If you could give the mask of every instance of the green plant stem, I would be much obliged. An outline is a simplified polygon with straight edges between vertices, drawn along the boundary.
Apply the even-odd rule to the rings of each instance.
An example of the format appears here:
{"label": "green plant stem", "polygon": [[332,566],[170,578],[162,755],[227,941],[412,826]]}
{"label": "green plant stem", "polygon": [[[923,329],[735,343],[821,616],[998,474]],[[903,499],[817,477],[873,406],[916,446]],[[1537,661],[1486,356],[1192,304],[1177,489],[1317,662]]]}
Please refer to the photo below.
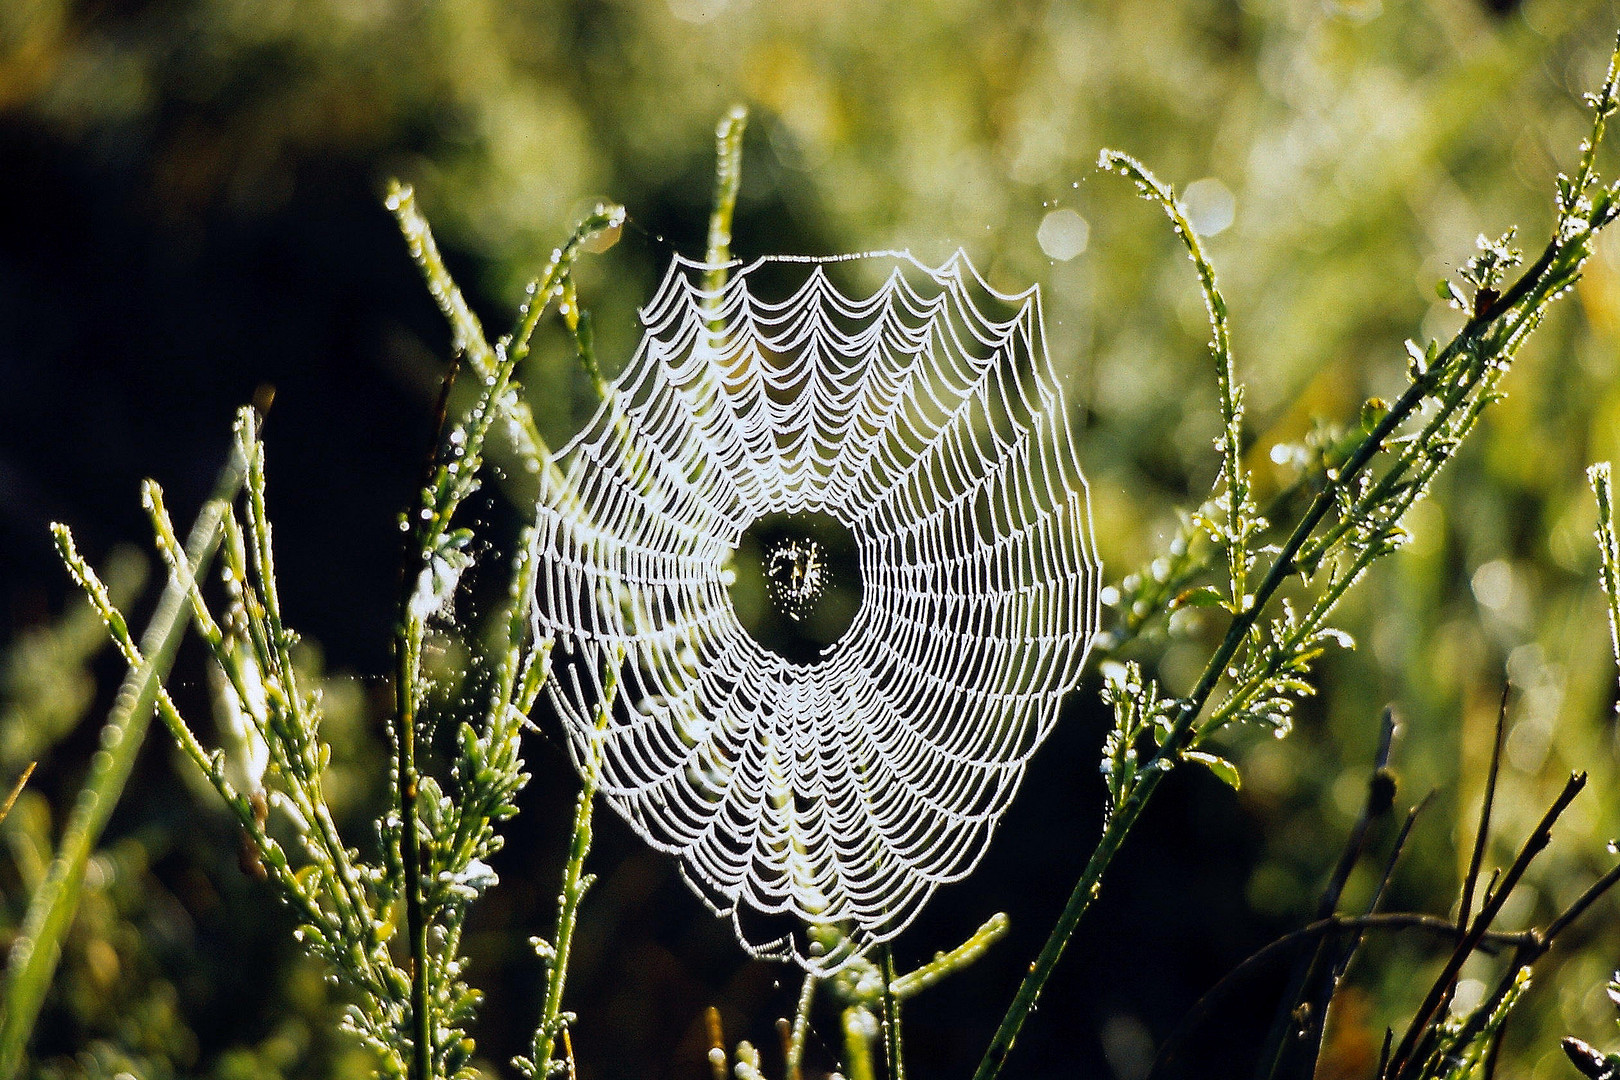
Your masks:
{"label": "green plant stem", "polygon": [[[223,755],[208,753],[188,727],[165,690],[160,686],[156,698],[157,714],[184,753],[205,774],[237,818],[246,836],[255,844],[262,866],[281,886],[285,897],[296,909],[300,918],[320,933],[326,942],[352,938],[345,929],[334,924],[289,864],[284,851],[264,831],[249,799],[236,792],[225,778]],[[141,668],[146,661],[104,584],[79,554],[65,525],[53,527],[59,552],[73,579],[80,585],[105,624],[113,640],[132,668]],[[381,996],[388,992],[387,984],[370,963],[370,956],[357,947],[355,953],[363,962],[360,966],[368,992]],[[169,561],[171,572],[182,577],[195,595],[196,585],[185,562]],[[229,515],[225,520],[227,538],[231,532]]]}
{"label": "green plant stem", "polygon": [[741,182],[741,165],[742,145],[748,114],[745,106],[738,104],[731,107],[716,125],[717,158],[715,190],[707,237],[705,288],[714,292],[724,287],[728,275],[725,265],[731,258],[732,225]]}
{"label": "green plant stem", "polygon": [[1164,774],[1154,769],[1145,773],[1130,795],[1115,811],[1066,903],[1047,941],[1022,982],[1008,1011],[974,1073],[974,1080],[990,1080],[998,1075],[1026,1018],[1035,1005],[1081,918],[1100,891],[1101,878]]}
{"label": "green plant stem", "polygon": [[420,622],[407,619],[396,654],[396,708],[394,722],[401,838],[400,843],[403,872],[411,982],[412,1052],[412,1080],[431,1080],[432,1034],[428,1003],[428,948],[422,884],[423,871],[417,807],[419,780],[415,758],[416,702],[416,675],[419,667],[422,636]]}
{"label": "green plant stem", "polygon": [[[585,881],[583,866],[593,839],[592,812],[600,764],[600,750],[598,746],[592,749],[592,763],[577,801],[555,937],[555,954],[549,969],[541,1022],[541,1030],[557,1030],[561,1025],[562,1004],[573,935],[584,890],[581,883]],[[548,1056],[554,1045],[554,1035],[547,1047]]]}
{"label": "green plant stem", "polygon": [[[28,1040],[59,961],[62,940],[76,911],[86,867],[133,768],[162,685],[177,652],[187,619],[189,583],[170,577],[139,645],[145,661],[126,674],[99,740],[100,749],[92,759],[89,774],[75,804],[45,881],[32,898],[21,933],[11,951],[0,1001],[4,1003],[4,1016],[0,1018],[0,1079],[9,1080],[19,1072]],[[204,572],[219,542],[222,522],[244,479],[245,463],[234,450],[216,479],[212,495],[200,510],[186,543],[186,561],[193,577]]]}
{"label": "green plant stem", "polygon": [[889,1080],[905,1080],[900,1004],[899,998],[893,989],[896,979],[891,947],[886,943],[882,946],[881,965],[883,982],[882,1001],[882,1025],[885,1043],[885,1053]]}
{"label": "green plant stem", "polygon": [[[416,754],[421,652],[430,613],[418,598],[437,589],[432,577],[450,568],[449,559],[465,541],[452,532],[452,521],[463,499],[474,490],[487,436],[500,411],[528,441],[525,451],[544,473],[543,490],[551,498],[578,501],[534,426],[532,414],[510,390],[515,369],[527,355],[532,334],[549,303],[563,295],[572,264],[590,236],[619,227],[624,209],[601,204],[577,226],[569,240],[555,252],[531,289],[512,336],[491,348],[478,320],[445,269],[427,223],[416,208],[412,189],[394,182],[386,197],[426,282],[452,326],[454,346],[478,376],[479,393],[466,418],[453,425],[460,443],[448,447],[443,429],[418,505],[407,520],[410,530],[395,638],[395,710],[392,727],[400,821],[399,847],[411,976],[412,1080],[433,1078],[435,1024],[429,1010],[430,980],[427,924],[417,803],[420,783]],[[460,363],[448,371],[442,398],[447,402]]]}
{"label": "green plant stem", "polygon": [[4,822],[24,789],[37,765],[37,762],[31,762],[25,766],[4,802],[0,804],[0,823]]}
{"label": "green plant stem", "polygon": [[[526,452],[544,473],[543,490],[550,498],[578,502],[539,434],[527,407],[508,391],[517,365],[528,355],[530,338],[548,304],[564,294],[570,268],[588,238],[622,223],[623,208],[599,205],[558,249],[533,285],[513,335],[493,348],[442,263],[427,223],[417,210],[411,188],[394,183],[386,204],[394,211],[416,262],[453,328],[455,347],[479,376],[480,392],[466,420],[454,426],[461,439],[458,447],[443,447],[443,431],[434,469],[424,482],[422,502],[411,519],[411,547],[401,585],[400,613],[396,636],[396,704],[393,729],[400,822],[400,849],[411,974],[413,1080],[431,1080],[434,1024],[429,1011],[429,960],[417,802],[420,779],[416,761],[417,714],[421,652],[429,612],[416,602],[417,593],[434,587],[423,579],[441,569],[433,563],[459,547],[450,529],[460,502],[473,490],[486,439],[498,410],[527,438]],[[446,377],[445,399],[458,368],[454,365]],[[547,1037],[547,1061],[556,1036],[554,1026]],[[585,842],[588,848],[588,799]]]}
{"label": "green plant stem", "polygon": [[802,1065],[809,1028],[810,1012],[818,980],[814,974],[807,972],[801,990],[790,1032],[784,1069],[786,1080],[802,1080]]}
{"label": "green plant stem", "polygon": [[1414,410],[1430,388],[1427,379],[1414,382],[1341,470],[1339,482],[1320,491],[1277,557],[1251,603],[1236,616],[1191,694],[1183,701],[1173,725],[1153,759],[1142,770],[1139,782],[1115,811],[1069,897],[1047,941],[1026,976],[974,1074],[974,1080],[989,1080],[999,1074],[1005,1058],[1085,912],[1100,891],[1102,877],[1168,769],[1192,736],[1194,722],[1271,597],[1294,571],[1294,557],[1335,503],[1335,488],[1348,483],[1365,468],[1397,427]]}
{"label": "green plant stem", "polygon": [[1601,462],[1590,467],[1587,474],[1599,507],[1596,534],[1599,546],[1601,582],[1606,596],[1612,650],[1616,659],[1620,662],[1620,543],[1617,543],[1611,484],[1611,466],[1609,462]]}
{"label": "green plant stem", "polygon": [[537,1030],[531,1061],[538,1076],[545,1076],[559,1033],[566,1024],[562,1008],[572,941],[580,905],[592,879],[582,871],[593,840],[592,811],[602,763],[604,737],[618,690],[618,664],[616,660],[604,674],[603,701],[599,708],[595,736],[587,750],[589,757],[575,811],[568,858],[564,871],[556,929],[553,940],[541,1017]]}
{"label": "green plant stem", "polygon": [[[464,356],[477,376],[486,382],[495,377],[504,357],[489,342],[480,323],[446,269],[428,223],[417,206],[412,187],[391,180],[385,202],[395,216],[409,250],[428,287],[452,329],[452,349],[459,356]],[[530,337],[546,307],[555,298],[561,281],[584,240],[595,233],[616,226],[623,218],[622,208],[603,206],[582,224],[564,247],[556,251],[538,279],[532,284],[505,358],[515,365],[528,355]],[[578,506],[527,404],[519,399],[508,402],[505,414],[524,465],[539,469],[549,491],[577,510]]]}
{"label": "green plant stem", "polygon": [[[1017,1036],[1085,912],[1100,891],[1103,876],[1161,780],[1192,741],[1212,729],[1228,712],[1224,706],[1202,726],[1194,727],[1234,657],[1283,583],[1298,572],[1300,551],[1345,492],[1355,492],[1355,481],[1425,400],[1446,384],[1452,394],[1468,392],[1478,384],[1490,362],[1511,355],[1526,333],[1535,326],[1546,303],[1570,284],[1589,249],[1590,233],[1578,239],[1554,238],[1542,255],[1488,311],[1477,312],[1428,369],[1416,377],[1315,498],[1280,549],[1253,597],[1236,615],[1192,692],[1181,700],[1175,720],[1131,793],[1113,814],[1042,949],[1024,979],[974,1073],[974,1080],[989,1080],[998,1075]],[[1339,592],[1355,579],[1354,571],[1343,578]],[[1386,475],[1374,491],[1397,481]]]}
{"label": "green plant stem", "polygon": [[1241,610],[1245,602],[1249,566],[1248,541],[1252,531],[1249,516],[1249,481],[1242,465],[1243,388],[1236,381],[1226,302],[1217,284],[1214,270],[1175,192],[1132,157],[1115,151],[1103,151],[1099,161],[1100,167],[1112,170],[1134,181],[1144,196],[1157,203],[1172,221],[1174,231],[1194,264],[1212,332],[1210,347],[1215,364],[1223,433],[1216,441],[1221,457],[1225,507],[1224,543],[1218,544],[1226,551],[1231,591],[1232,610]]}
{"label": "green plant stem", "polygon": [[844,1009],[842,1016],[842,1027],[844,1038],[844,1065],[849,1080],[877,1080],[871,1051],[876,1022],[869,1010],[863,1005],[852,1005]]}
{"label": "green plant stem", "polygon": [[720,310],[722,302],[721,294],[729,277],[733,220],[742,178],[742,149],[748,114],[745,106],[738,104],[731,107],[716,125],[716,168],[714,196],[706,242],[703,307],[707,329],[718,338],[726,330]]}
{"label": "green plant stem", "polygon": [[[1419,1041],[1439,1012],[1442,1004],[1449,996],[1462,966],[1494,922],[1502,907],[1535,857],[1550,841],[1552,826],[1587,782],[1586,773],[1574,773],[1525,842],[1515,859],[1498,883],[1487,892],[1479,915],[1471,922],[1419,1008],[1389,1062],[1387,1075],[1402,1080],[1415,1076],[1422,1063],[1421,1056],[1416,1053]],[[1459,919],[1467,919],[1464,912]]]}
{"label": "green plant stem", "polygon": [[[1005,1058],[1085,912],[1100,891],[1102,877],[1168,769],[1160,763],[1173,763],[1193,734],[1193,724],[1268,601],[1294,569],[1293,557],[1335,503],[1334,484],[1319,493],[1276,559],[1251,604],[1234,619],[1194,690],[1183,702],[1173,726],[1128,797],[1116,809],[1070,895],[1046,943],[1024,980],[975,1072],[973,1080],[989,1080],[999,1074]],[[1427,391],[1427,380],[1414,383],[1340,472],[1343,485],[1365,468],[1399,423],[1414,410]]]}
{"label": "green plant stem", "polygon": [[[377,925],[350,851],[340,836],[321,789],[321,751],[315,720],[299,687],[292,651],[297,639],[282,619],[275,568],[272,531],[265,496],[267,488],[264,451],[253,409],[239,409],[236,436],[246,471],[243,505],[245,532],[232,513],[224,521],[227,557],[241,585],[247,634],[258,669],[273,676],[272,685],[283,706],[275,735],[287,747],[288,795],[311,828],[304,841],[317,856],[322,886],[340,923],[340,938],[363,960],[354,967],[375,977],[378,973],[371,959],[382,947]],[[173,551],[158,485],[148,483],[143,494],[163,551]],[[195,575],[183,575],[189,581],[195,624],[210,647],[223,644],[213,620],[195,614],[206,609]],[[223,649],[215,652],[224,667],[229,658]],[[181,574],[181,566],[171,563],[171,573]]]}
{"label": "green plant stem", "polygon": [[997,913],[980,926],[964,943],[949,951],[937,954],[933,960],[891,982],[891,989],[897,999],[904,1001],[929,988],[948,976],[974,962],[1009,931],[1009,921],[1005,913]]}

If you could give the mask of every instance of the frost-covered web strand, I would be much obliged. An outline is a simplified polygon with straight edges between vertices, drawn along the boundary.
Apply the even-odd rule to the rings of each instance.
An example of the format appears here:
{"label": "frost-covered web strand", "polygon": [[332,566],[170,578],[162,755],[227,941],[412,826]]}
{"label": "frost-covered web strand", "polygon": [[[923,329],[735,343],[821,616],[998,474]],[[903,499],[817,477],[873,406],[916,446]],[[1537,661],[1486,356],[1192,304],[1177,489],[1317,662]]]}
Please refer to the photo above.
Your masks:
{"label": "frost-covered web strand", "polygon": [[[821,260],[766,260],[734,268],[723,290],[704,291],[704,265],[677,259],[642,315],[646,336],[595,418],[556,458],[578,502],[565,503],[548,487],[539,506],[544,569],[537,587],[537,629],[557,638],[564,663],[549,689],[581,760],[594,733],[602,662],[620,652],[627,658],[603,748],[600,791],[652,845],[679,855],[685,877],[759,955],[794,956],[811,970],[834,971],[856,950],[898,934],[937,886],[970,873],[1079,671],[1097,624],[1097,575],[1084,486],[1044,344],[1037,292],[996,294],[961,255],[934,269],[900,253],[882,253],[890,272],[871,296],[853,299],[834,287]],[[740,624],[727,591],[731,555],[748,528],[767,514],[826,513],[849,529],[858,553],[863,602],[847,632],[811,663],[794,663],[758,644]],[[845,927],[851,947],[833,956],[816,955],[797,935],[759,929],[756,916],[778,914]],[[755,296],[752,275],[769,261],[775,273],[803,267],[802,283],[781,302]]]}

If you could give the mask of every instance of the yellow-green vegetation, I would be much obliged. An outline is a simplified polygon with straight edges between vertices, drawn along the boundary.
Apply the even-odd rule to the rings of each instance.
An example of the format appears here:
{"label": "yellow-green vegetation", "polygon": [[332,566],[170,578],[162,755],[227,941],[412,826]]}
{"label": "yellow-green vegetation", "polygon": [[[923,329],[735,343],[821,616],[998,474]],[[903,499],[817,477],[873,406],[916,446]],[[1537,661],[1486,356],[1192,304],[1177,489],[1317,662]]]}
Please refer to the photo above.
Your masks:
{"label": "yellow-green vegetation", "polygon": [[[1387,1075],[1572,1077],[1613,1067],[1620,905],[1600,894],[1620,829],[1620,744],[1610,615],[1616,568],[1606,471],[1586,467],[1620,454],[1620,234],[1603,232],[1617,155],[1589,138],[1614,40],[1613,9],[1583,0],[1053,3],[751,0],[190,0],[120,6],[17,0],[0,6],[0,126],[10,141],[102,168],[133,159],[136,197],[163,236],[216,237],[304,210],[341,161],[389,200],[453,332],[461,371],[442,398],[441,441],[408,518],[393,669],[333,674],[282,625],[275,590],[308,568],[270,555],[269,528],[303,483],[243,413],[236,450],[249,497],[218,531],[228,578],[194,592],[159,490],[148,490],[172,582],[153,624],[127,568],[95,594],[135,674],[96,658],[82,607],[10,629],[0,694],[0,800],[40,761],[0,825],[0,937],[10,1013],[0,1021],[0,1066],[42,1076],[456,1075],[543,1074],[553,1059],[587,1077],[733,1069],[736,1076],[867,1075],[994,1075],[1017,1034],[1004,1075],[1072,1075],[1074,1063],[1140,1080],[1165,1045],[1192,1062],[1218,1022],[1177,1035],[1174,1023],[1219,976],[1172,975],[1108,938],[1179,938],[1170,920],[1118,928],[1123,908],[1179,889],[1233,914],[1223,969],[1285,931],[1328,949],[1281,954],[1240,1074],[1287,1075],[1322,1046],[1320,1075],[1353,1076]],[[1075,815],[996,840],[1053,881],[1035,911],[951,906],[833,986],[742,963],[656,859],[596,822],[550,731],[518,733],[547,669],[544,648],[526,639],[524,541],[471,470],[527,520],[543,451],[572,435],[636,343],[634,312],[670,255],[907,249],[934,263],[961,246],[1007,290],[1038,282],[1089,480],[1112,604],[1063,767],[1036,773]],[[1196,887],[1153,815],[1240,816],[1229,876]],[[134,757],[169,633],[184,606],[205,643],[155,713],[175,734]],[[448,362],[402,318],[404,344],[381,354],[427,415]],[[534,853],[499,849],[529,770],[540,776],[519,820]],[[1270,1021],[1279,994],[1319,1006],[1329,986],[1335,1011]],[[487,340],[474,310],[501,327],[522,310],[512,339]],[[233,1015],[246,957],[259,984]],[[722,1006],[732,1036],[710,1033],[707,1006]],[[61,961],[24,948],[44,928]],[[94,548],[71,566],[93,590]],[[109,706],[120,743],[95,743]],[[1541,850],[1547,808],[1568,801]],[[1435,789],[1408,833],[1401,816]]]}

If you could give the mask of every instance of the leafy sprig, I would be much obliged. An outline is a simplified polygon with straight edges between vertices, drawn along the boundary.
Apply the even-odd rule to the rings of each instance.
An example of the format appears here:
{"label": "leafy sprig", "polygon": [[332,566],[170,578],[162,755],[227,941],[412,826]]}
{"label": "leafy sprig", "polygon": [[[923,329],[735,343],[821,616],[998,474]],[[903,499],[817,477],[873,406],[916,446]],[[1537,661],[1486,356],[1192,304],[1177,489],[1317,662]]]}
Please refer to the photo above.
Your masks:
{"label": "leafy sprig", "polygon": [[[428,1078],[472,1077],[473,1043],[467,1029],[481,997],[467,982],[460,941],[470,907],[497,879],[488,861],[503,843],[497,825],[517,812],[516,796],[529,778],[520,755],[519,736],[547,675],[550,641],[533,639],[530,616],[538,548],[532,528],[519,546],[490,664],[489,696],[481,715],[458,726],[452,765],[443,781],[418,768],[417,747],[431,735],[423,718],[430,684],[421,664],[429,626],[441,621],[469,564],[472,532],[457,522],[458,509],[478,487],[486,440],[499,421],[538,470],[550,462],[513,378],[541,315],[552,301],[572,297],[568,270],[590,236],[618,227],[623,211],[600,206],[555,254],[533,287],[513,333],[491,346],[450,278],[408,188],[395,185],[388,198],[425,277],[451,323],[460,361],[446,379],[445,402],[464,362],[476,380],[470,405],[444,424],[415,508],[401,520],[407,552],[399,603],[391,810],[377,825],[380,854],[369,861],[340,836],[322,786],[331,751],[321,736],[320,696],[301,687],[295,652],[298,638],[284,620],[279,599],[258,415],[246,408],[238,416],[234,449],[244,494],[239,508],[222,499],[219,510],[225,603],[217,618],[197,578],[197,559],[183,551],[157,484],[148,482],[142,494],[173,586],[215,662],[225,729],[234,734],[232,753],[207,749],[160,685],[153,691],[159,716],[236,816],[251,854],[251,866],[299,916],[297,935],[307,950],[325,960],[352,999],[344,1024],[375,1051],[383,1075]],[[67,528],[56,526],[58,546],[72,576],[83,587],[133,668],[147,663],[107,590],[75,548]],[[576,821],[576,852],[588,850],[589,792]],[[569,923],[551,976],[559,998]],[[551,1038],[567,1019],[548,997]],[[273,815],[290,826],[291,850],[277,839]]]}
{"label": "leafy sprig", "polygon": [[[422,673],[422,650],[430,621],[444,610],[470,560],[471,531],[454,523],[458,508],[477,488],[485,440],[499,417],[525,431],[532,418],[522,406],[514,380],[516,368],[528,355],[532,334],[547,306],[564,295],[570,268],[589,238],[622,224],[623,208],[599,205],[553,255],[531,288],[514,331],[491,346],[443,266],[425,220],[417,213],[411,189],[395,183],[387,197],[425,277],[454,329],[454,341],[477,378],[475,401],[442,434],[416,510],[400,522],[409,537],[395,637],[395,717],[389,733],[395,761],[392,796],[400,812],[384,828],[384,849],[397,852],[411,965],[412,1077],[459,1076],[471,1045],[461,1030],[477,1000],[462,988],[456,950],[467,899],[492,882],[494,874],[474,869],[479,841],[452,845],[448,862],[440,850],[440,835],[484,837],[483,847],[494,844],[485,813],[516,812],[501,793],[519,788],[512,699],[498,692],[479,737],[504,741],[513,748],[476,758],[463,753],[462,794],[474,797],[473,822],[464,822],[455,802],[417,768],[417,748],[428,687]],[[513,595],[509,634],[506,662],[533,669],[521,652],[532,588]],[[514,694],[521,682],[515,673],[497,671],[497,690]],[[554,470],[543,443],[535,433],[525,445]],[[451,368],[442,397],[449,401],[459,366]],[[516,577],[531,572],[520,559]]]}
{"label": "leafy sprig", "polygon": [[[1449,344],[1416,350],[1405,389],[1386,409],[1378,407],[1344,460],[1323,470],[1322,485],[1280,542],[1258,553],[1270,557],[1251,598],[1242,588],[1250,573],[1247,555],[1253,536],[1243,529],[1244,513],[1235,500],[1222,504],[1239,472],[1227,462],[1240,440],[1223,431],[1223,465],[1213,502],[1225,509],[1225,533],[1213,547],[1229,549],[1224,603],[1233,613],[1227,630],[1191,691],[1169,703],[1173,720],[1113,811],[1052,932],[1022,983],[975,1073],[975,1080],[996,1076],[1119,848],[1163,777],[1186,753],[1233,724],[1255,724],[1286,733],[1295,700],[1311,691],[1310,666],[1328,645],[1346,640],[1329,620],[1341,599],[1375,562],[1403,543],[1402,521],[1499,393],[1497,387],[1521,345],[1539,325],[1550,305],[1577,281],[1597,234],[1620,214],[1617,187],[1598,184],[1594,157],[1608,117],[1617,109],[1620,57],[1617,47],[1600,93],[1591,98],[1595,117],[1574,181],[1561,177],[1556,197],[1559,215],[1554,234],[1539,257],[1512,285],[1497,293],[1495,285],[1511,260],[1505,241],[1487,244],[1470,271],[1478,284],[1465,325]],[[1101,163],[1130,177],[1144,195],[1167,208],[1198,269],[1213,323],[1224,319],[1224,307],[1170,191],[1127,155],[1108,152]],[[1142,717],[1165,707],[1144,693],[1122,695],[1109,752],[1113,753]],[[1278,592],[1296,578],[1315,591],[1307,603],[1284,603]],[[1235,393],[1222,381],[1223,418],[1239,419]],[[1224,328],[1215,329],[1221,381],[1229,378],[1220,347]],[[1283,608],[1279,616],[1261,620],[1274,600]]]}
{"label": "leafy sprig", "polygon": [[[130,665],[100,736],[101,751],[92,759],[90,772],[76,799],[57,850],[41,883],[32,895],[23,925],[11,948],[0,991],[0,1077],[14,1077],[22,1066],[25,1048],[54,975],[64,939],[75,913],[91,855],[133,770],[155,707],[162,713],[167,698],[162,685],[177,652],[185,624],[186,601],[183,588],[173,581],[165,588],[139,642],[112,602],[110,591],[99,582],[93,601]],[[186,568],[193,576],[211,562],[219,542],[221,517],[242,484],[243,463],[233,454],[219,472],[212,495],[199,512],[185,543]],[[67,539],[65,527],[52,526],[59,546]]]}

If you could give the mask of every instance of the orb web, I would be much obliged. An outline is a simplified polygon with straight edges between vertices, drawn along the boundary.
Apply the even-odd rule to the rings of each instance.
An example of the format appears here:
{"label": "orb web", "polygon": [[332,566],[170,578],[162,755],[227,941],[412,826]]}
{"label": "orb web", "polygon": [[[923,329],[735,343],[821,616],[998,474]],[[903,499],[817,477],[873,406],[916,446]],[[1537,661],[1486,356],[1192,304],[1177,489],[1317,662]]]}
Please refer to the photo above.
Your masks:
{"label": "orb web", "polygon": [[[745,948],[826,973],[906,927],[936,888],[970,873],[1075,680],[1097,627],[1098,577],[1086,491],[1045,347],[1037,289],[1011,296],[991,290],[962,253],[933,269],[900,252],[856,257],[886,276],[868,296],[849,296],[831,282],[826,261],[783,257],[733,265],[722,289],[705,289],[707,266],[677,258],[641,315],[644,339],[593,419],[555,458],[562,484],[548,479],[539,500],[536,632],[555,638],[557,667],[547,691],[567,730],[576,765],[600,753],[600,793],[653,846],[678,856],[684,878],[717,913],[730,917]],[[858,611],[831,643],[794,657],[761,645],[740,622],[731,594],[734,552],[755,524],[795,515],[828,517],[852,538],[859,579]],[[825,582],[822,547],[812,538],[779,540],[766,560],[772,601],[811,610]],[[826,952],[789,927],[837,925],[842,946]],[[769,299],[762,281],[793,277],[786,299]],[[604,666],[615,665],[617,693],[603,695]]]}

